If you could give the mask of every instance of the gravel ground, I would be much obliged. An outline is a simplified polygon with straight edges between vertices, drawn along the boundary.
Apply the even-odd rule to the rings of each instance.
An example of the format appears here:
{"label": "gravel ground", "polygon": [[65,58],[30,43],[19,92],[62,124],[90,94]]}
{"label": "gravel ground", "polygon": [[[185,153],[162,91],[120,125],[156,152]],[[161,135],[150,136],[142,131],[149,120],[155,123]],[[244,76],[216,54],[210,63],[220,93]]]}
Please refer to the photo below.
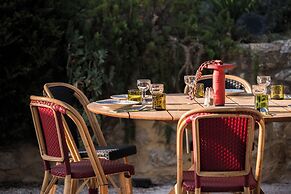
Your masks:
{"label": "gravel ground", "polygon": [[[291,182],[289,183],[285,183],[277,184],[279,183],[273,184],[264,184],[262,185],[263,191],[267,194],[291,194]],[[173,185],[161,185],[163,186],[158,186],[147,188],[134,188],[134,194],[167,194],[172,186]],[[16,188],[1,188],[0,186],[0,194],[39,194],[39,187],[32,187],[26,186],[28,187]],[[61,188],[59,188],[57,194],[61,194],[62,193]],[[112,194],[116,193],[114,190],[110,189],[110,194]],[[83,194],[87,194],[87,192],[85,191],[81,193]]]}

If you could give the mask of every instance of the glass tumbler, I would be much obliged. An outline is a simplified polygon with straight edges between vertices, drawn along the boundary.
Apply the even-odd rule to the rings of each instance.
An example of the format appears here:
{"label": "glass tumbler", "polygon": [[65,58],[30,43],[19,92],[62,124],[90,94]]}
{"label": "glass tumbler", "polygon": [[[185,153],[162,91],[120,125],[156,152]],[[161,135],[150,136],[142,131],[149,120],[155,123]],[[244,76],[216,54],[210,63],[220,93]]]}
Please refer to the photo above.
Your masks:
{"label": "glass tumbler", "polygon": [[142,100],[142,94],[140,90],[138,89],[129,89],[128,92],[128,100],[141,102]]}
{"label": "glass tumbler", "polygon": [[150,89],[152,96],[152,107],[157,110],[165,110],[166,108],[166,94],[164,92],[164,85],[162,84],[152,84]]}
{"label": "glass tumbler", "polygon": [[256,110],[260,111],[261,113],[268,114],[269,111],[268,108],[269,101],[268,96],[265,92],[265,88],[266,89],[264,85],[252,85],[252,91],[254,95],[255,101],[255,106]]}
{"label": "glass tumbler", "polygon": [[284,99],[284,86],[282,85],[271,85],[271,96],[270,94],[271,99],[281,100]]}
{"label": "glass tumbler", "polygon": [[199,98],[203,98],[204,96],[204,84],[202,83],[197,83],[196,86],[196,92],[195,97]]}

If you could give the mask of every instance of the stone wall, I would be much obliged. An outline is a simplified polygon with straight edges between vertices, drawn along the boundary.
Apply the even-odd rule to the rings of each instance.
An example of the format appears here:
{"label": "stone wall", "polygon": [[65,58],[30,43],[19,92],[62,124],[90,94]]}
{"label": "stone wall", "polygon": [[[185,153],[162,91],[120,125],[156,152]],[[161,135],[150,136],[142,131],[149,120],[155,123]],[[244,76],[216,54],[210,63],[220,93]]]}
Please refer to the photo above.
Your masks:
{"label": "stone wall", "polygon": [[[136,127],[135,138],[131,143],[136,144],[138,151],[137,155],[129,157],[129,160],[135,165],[137,178],[150,178],[155,183],[165,183],[174,182],[176,174],[176,156],[175,152],[176,148],[175,124],[171,124],[160,122],[135,120]],[[247,80],[251,83],[255,83],[255,75],[260,74],[271,75],[274,83],[282,83],[286,86],[290,86],[291,82],[291,39],[284,41],[277,41],[270,43],[250,44],[240,45],[247,50],[236,57],[233,61],[237,66],[231,74],[239,75]],[[264,161],[263,180],[269,182],[291,182],[291,123],[273,123],[267,125],[266,145]],[[35,145],[20,144],[12,148],[0,148],[0,182],[22,182],[26,183],[39,182],[42,180],[43,170],[39,155],[38,147]],[[111,144],[123,144],[124,131],[117,129],[121,126],[117,126],[106,133],[106,137]],[[172,127],[172,134],[167,145],[167,139],[164,133],[165,128]],[[185,156],[185,162],[189,161],[190,155]]]}
{"label": "stone wall", "polygon": [[32,144],[14,144],[13,146],[7,147],[1,147],[0,150],[0,183],[22,183],[26,184],[35,183],[41,183],[43,176],[43,172],[42,163],[40,157],[39,151],[37,146]]}

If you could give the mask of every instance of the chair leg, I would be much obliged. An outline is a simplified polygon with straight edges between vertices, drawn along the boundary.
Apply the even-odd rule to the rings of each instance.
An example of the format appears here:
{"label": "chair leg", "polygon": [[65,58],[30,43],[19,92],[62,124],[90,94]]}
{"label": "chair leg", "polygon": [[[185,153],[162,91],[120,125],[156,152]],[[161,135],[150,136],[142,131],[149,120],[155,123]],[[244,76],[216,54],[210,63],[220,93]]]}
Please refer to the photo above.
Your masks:
{"label": "chair leg", "polygon": [[42,185],[41,189],[40,194],[44,194],[47,187],[49,183],[49,171],[46,170],[44,174],[43,182]]}
{"label": "chair leg", "polygon": [[100,194],[108,194],[108,185],[103,185],[99,187],[100,189],[99,188]]}
{"label": "chair leg", "polygon": [[74,179],[71,179],[71,187],[70,185],[71,189],[70,188],[71,192],[72,193],[76,193],[78,186],[78,182],[79,184],[78,180]]}
{"label": "chair leg", "polygon": [[129,178],[125,178],[125,182],[126,192],[128,194],[133,194],[132,182],[132,178],[131,177]]}
{"label": "chair leg", "polygon": [[50,188],[49,194],[55,194],[57,189],[57,184],[54,184],[51,189]]}
{"label": "chair leg", "polygon": [[244,194],[250,194],[250,187],[244,187]]}
{"label": "chair leg", "polygon": [[175,194],[181,194],[182,192],[181,184],[176,183],[175,186]]}
{"label": "chair leg", "polygon": [[64,182],[64,192],[62,193],[67,194],[71,194],[71,175],[66,175]]}
{"label": "chair leg", "polygon": [[132,186],[131,178],[126,178],[124,175],[124,173],[120,173],[119,175],[120,189],[122,194],[131,194],[133,193]]}
{"label": "chair leg", "polygon": [[201,188],[195,188],[195,194],[201,194]]}

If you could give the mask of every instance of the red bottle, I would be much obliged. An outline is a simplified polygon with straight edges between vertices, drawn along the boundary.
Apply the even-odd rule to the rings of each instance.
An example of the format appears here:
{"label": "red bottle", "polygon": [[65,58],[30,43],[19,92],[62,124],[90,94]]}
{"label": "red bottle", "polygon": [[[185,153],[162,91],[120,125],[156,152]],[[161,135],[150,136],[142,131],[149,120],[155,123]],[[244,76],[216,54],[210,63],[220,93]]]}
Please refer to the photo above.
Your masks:
{"label": "red bottle", "polygon": [[214,105],[217,106],[224,106],[225,102],[225,76],[224,69],[230,69],[234,67],[234,65],[232,64],[223,64],[221,60],[216,60],[211,64],[207,65],[205,68],[211,69],[215,70],[213,72],[213,87],[212,85],[214,92]]}

